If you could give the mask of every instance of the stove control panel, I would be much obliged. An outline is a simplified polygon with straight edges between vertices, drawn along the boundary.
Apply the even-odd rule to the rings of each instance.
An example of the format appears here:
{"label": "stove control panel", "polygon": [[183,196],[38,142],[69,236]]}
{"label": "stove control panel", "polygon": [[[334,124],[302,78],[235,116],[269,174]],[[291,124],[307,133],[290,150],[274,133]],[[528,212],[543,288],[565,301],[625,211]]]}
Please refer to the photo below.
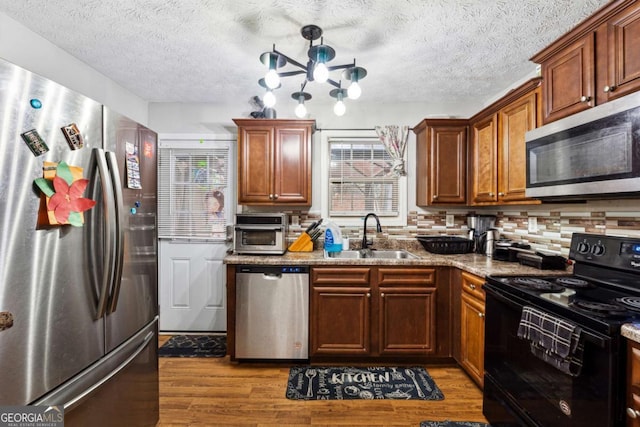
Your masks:
{"label": "stove control panel", "polygon": [[640,271],[640,238],[633,238],[609,236],[595,234],[575,233],[572,236],[569,258],[577,262],[581,262],[598,265],[635,271]]}

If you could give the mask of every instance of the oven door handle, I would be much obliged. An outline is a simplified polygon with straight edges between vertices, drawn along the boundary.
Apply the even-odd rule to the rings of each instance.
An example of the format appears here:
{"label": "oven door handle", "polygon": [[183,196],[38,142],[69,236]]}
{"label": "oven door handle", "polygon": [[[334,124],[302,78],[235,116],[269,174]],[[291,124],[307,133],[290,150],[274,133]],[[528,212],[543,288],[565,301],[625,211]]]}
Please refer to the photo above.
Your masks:
{"label": "oven door handle", "polygon": [[234,230],[241,231],[279,231],[283,230],[283,226],[240,226],[236,225]]}
{"label": "oven door handle", "polygon": [[[508,296],[495,287],[490,284],[486,283],[483,286],[486,296],[490,295],[507,305],[517,309],[521,311],[524,305],[529,305],[537,308],[548,313],[548,310],[546,310],[533,304],[528,303],[512,295],[508,295]],[[605,337],[599,336],[587,331],[583,328],[581,328],[581,334],[587,342],[588,341],[603,349],[608,349],[610,346],[610,339]],[[485,313],[486,317],[489,313]]]}

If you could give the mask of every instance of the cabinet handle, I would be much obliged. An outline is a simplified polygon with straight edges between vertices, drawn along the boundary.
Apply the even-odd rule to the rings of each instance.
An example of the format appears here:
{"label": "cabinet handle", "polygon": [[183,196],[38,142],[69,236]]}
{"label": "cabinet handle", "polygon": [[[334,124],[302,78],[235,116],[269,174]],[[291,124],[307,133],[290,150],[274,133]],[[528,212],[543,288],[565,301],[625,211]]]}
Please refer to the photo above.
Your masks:
{"label": "cabinet handle", "polygon": [[494,195],[493,191],[492,193],[491,191],[489,194],[490,197],[493,197]]}
{"label": "cabinet handle", "polygon": [[274,199],[278,199],[279,197],[278,193],[277,195],[276,193],[274,196]]}
{"label": "cabinet handle", "polygon": [[503,197],[505,194],[506,193],[500,192],[497,194],[501,197]]}
{"label": "cabinet handle", "polygon": [[640,411],[634,409],[630,407],[629,406],[626,410],[628,417],[634,419],[640,417]]}
{"label": "cabinet handle", "polygon": [[580,99],[581,102],[585,103],[590,101],[592,97],[583,95]]}
{"label": "cabinet handle", "polygon": [[609,86],[605,86],[603,90],[604,90],[605,93],[613,92],[616,88],[616,86],[615,85],[611,85]]}
{"label": "cabinet handle", "polygon": [[481,319],[482,318],[486,315],[483,313],[478,313],[478,315]]}
{"label": "cabinet handle", "polygon": [[471,290],[475,290],[476,288],[477,287],[473,284],[470,284],[469,286]]}
{"label": "cabinet handle", "polygon": [[271,199],[273,199],[273,194],[269,194],[269,199],[273,200]]}
{"label": "cabinet handle", "polygon": [[381,298],[384,298],[385,294],[383,293],[381,293]]}
{"label": "cabinet handle", "polygon": [[438,199],[438,195],[433,195],[433,200],[434,200]]}
{"label": "cabinet handle", "polygon": [[369,298],[372,296],[370,295],[372,294],[368,293],[365,295]]}

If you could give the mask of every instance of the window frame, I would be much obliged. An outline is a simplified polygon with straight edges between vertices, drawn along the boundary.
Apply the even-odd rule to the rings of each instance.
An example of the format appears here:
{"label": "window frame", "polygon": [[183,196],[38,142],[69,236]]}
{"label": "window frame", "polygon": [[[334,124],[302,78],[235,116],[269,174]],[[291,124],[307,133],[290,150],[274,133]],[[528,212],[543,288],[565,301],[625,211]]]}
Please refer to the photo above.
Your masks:
{"label": "window frame", "polygon": [[[359,214],[349,215],[330,216],[329,211],[330,185],[330,178],[329,174],[331,157],[330,150],[330,142],[338,141],[351,142],[355,140],[377,142],[381,143],[375,131],[372,129],[368,130],[349,130],[321,131],[321,136],[320,140],[321,144],[321,212],[322,218],[335,223],[341,226],[361,226],[364,215]],[[396,216],[386,216],[380,217],[384,226],[407,226],[407,209],[408,205],[407,182],[407,176],[400,176],[398,179],[398,212]]]}

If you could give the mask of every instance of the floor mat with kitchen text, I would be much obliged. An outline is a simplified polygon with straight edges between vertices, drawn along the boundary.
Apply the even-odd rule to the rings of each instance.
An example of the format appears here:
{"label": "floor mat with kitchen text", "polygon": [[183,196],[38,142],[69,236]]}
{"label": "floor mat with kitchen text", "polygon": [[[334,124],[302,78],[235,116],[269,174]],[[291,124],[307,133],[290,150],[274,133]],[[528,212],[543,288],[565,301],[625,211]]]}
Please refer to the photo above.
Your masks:
{"label": "floor mat with kitchen text", "polygon": [[305,366],[303,367],[291,367],[289,375],[286,397],[293,400],[344,400],[353,399],[440,400],[444,399],[444,395],[424,368],[418,367],[331,367]]}

